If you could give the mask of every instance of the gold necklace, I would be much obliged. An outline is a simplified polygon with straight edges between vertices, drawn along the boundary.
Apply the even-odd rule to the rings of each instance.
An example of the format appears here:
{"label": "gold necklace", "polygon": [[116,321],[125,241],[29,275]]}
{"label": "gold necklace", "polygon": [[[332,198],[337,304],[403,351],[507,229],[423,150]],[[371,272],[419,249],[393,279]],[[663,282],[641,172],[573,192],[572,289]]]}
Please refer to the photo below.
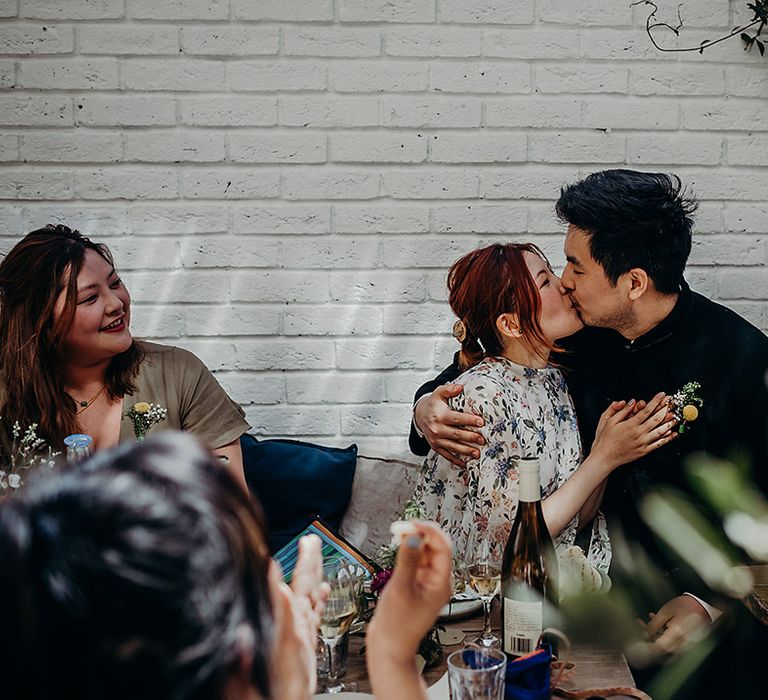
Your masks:
{"label": "gold necklace", "polygon": [[87,409],[91,405],[95,402],[105,389],[107,385],[102,385],[98,392],[86,401],[79,401],[78,403],[80,407],[76,412],[76,415],[79,415]]}

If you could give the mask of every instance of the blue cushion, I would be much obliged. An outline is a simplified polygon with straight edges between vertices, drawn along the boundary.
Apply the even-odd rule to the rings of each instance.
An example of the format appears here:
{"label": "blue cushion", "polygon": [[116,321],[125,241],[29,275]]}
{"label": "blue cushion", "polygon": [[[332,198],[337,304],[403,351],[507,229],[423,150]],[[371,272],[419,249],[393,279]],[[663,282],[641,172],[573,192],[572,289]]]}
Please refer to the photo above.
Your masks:
{"label": "blue cushion", "polygon": [[246,479],[252,494],[261,502],[268,524],[268,541],[271,551],[275,552],[303,530],[318,515],[334,529],[338,530],[350,500],[356,465],[357,444],[344,449],[291,440],[258,440],[250,434],[243,434],[240,439]]}

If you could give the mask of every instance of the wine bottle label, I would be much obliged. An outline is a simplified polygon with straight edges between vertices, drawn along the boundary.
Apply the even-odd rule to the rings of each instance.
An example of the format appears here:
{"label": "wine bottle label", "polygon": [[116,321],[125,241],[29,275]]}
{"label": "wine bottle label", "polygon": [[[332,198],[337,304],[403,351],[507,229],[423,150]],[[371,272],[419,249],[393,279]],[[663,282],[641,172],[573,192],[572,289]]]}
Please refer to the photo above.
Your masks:
{"label": "wine bottle label", "polygon": [[522,655],[534,651],[542,630],[543,606],[541,601],[529,602],[519,601],[504,597],[503,645],[503,650],[507,653],[515,655]]}

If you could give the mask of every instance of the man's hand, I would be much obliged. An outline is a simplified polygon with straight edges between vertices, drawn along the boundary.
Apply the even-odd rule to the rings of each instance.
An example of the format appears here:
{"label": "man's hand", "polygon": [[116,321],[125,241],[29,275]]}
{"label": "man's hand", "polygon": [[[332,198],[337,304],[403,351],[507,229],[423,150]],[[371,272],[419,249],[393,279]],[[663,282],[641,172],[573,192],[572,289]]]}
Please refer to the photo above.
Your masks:
{"label": "man's hand", "polygon": [[690,644],[700,639],[705,633],[711,621],[709,614],[695,598],[687,595],[682,595],[669,600],[657,613],[651,613],[651,619],[644,628],[649,638],[659,652],[665,654],[671,654],[683,649]]}
{"label": "man's hand", "polygon": [[484,440],[481,435],[469,428],[483,427],[484,423],[483,419],[473,413],[463,413],[451,410],[447,401],[463,392],[463,384],[446,384],[436,389],[431,395],[417,401],[414,412],[414,422],[433,450],[457,466],[462,466],[467,459],[480,457],[478,445],[484,445]]}

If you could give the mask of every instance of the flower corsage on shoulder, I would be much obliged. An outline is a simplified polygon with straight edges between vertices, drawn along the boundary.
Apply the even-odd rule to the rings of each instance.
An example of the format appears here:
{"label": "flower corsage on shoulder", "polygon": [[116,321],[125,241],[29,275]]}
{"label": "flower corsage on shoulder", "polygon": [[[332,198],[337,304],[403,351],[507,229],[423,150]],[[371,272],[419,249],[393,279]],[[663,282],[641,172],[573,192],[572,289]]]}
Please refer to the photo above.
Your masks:
{"label": "flower corsage on shoulder", "polygon": [[167,409],[156,404],[144,402],[137,402],[126,412],[126,416],[131,419],[136,437],[140,441],[144,439],[148,431],[155,425],[166,419],[167,415]]}
{"label": "flower corsage on shoulder", "polygon": [[678,433],[683,435],[688,424],[696,421],[699,415],[699,410],[704,405],[704,401],[697,393],[701,387],[700,382],[692,381],[687,383],[670,397],[669,402],[669,406],[673,414],[678,421]]}

